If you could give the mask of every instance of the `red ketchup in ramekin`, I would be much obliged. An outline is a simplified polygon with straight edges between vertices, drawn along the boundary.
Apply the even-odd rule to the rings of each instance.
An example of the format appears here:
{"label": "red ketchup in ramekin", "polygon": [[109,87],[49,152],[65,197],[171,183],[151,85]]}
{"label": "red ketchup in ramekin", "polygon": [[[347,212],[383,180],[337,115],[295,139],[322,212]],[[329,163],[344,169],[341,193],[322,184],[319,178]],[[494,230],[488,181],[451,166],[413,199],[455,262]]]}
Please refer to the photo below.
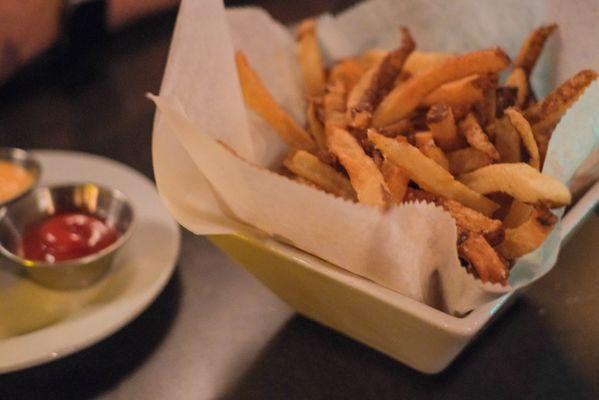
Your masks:
{"label": "red ketchup in ramekin", "polygon": [[63,212],[50,216],[27,229],[22,239],[21,248],[22,254],[26,259],[51,263],[81,258],[99,252],[112,244],[119,238],[116,230],[108,225],[101,219],[93,215],[81,212]]}

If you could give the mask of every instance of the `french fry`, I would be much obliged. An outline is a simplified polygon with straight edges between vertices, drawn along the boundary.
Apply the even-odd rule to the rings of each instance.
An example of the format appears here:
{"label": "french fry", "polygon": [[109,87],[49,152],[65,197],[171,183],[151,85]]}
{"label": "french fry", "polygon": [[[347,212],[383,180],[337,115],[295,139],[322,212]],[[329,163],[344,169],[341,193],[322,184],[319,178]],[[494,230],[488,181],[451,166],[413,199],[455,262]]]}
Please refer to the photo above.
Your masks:
{"label": "french fry", "polygon": [[404,198],[404,202],[413,202],[417,201],[431,203],[441,206],[450,213],[455,220],[458,228],[458,235],[465,231],[483,235],[488,242],[493,245],[500,243],[504,237],[503,227],[501,221],[490,218],[477,211],[462,205],[458,202],[452,200],[448,200],[436,195],[418,189],[408,188]]}
{"label": "french fry", "polygon": [[489,82],[489,87],[485,88],[484,92],[483,99],[477,103],[476,102],[475,109],[477,110],[480,122],[482,126],[487,126],[494,123],[496,118],[497,104],[497,100],[496,91],[498,83],[498,74],[488,74]]}
{"label": "french fry", "polygon": [[307,120],[310,134],[311,134],[321,152],[326,152],[328,151],[325,132],[324,127],[317,114],[315,102],[311,99],[308,103],[307,114]]}
{"label": "french fry", "polygon": [[330,71],[328,79],[329,84],[340,80],[344,85],[348,92],[352,90],[366,70],[360,64],[360,63],[353,59],[345,59],[336,64]]}
{"label": "french fry", "polygon": [[[499,118],[503,117],[504,112],[506,108],[512,107],[516,105],[517,97],[517,89],[513,87],[506,86],[502,86],[497,88],[495,92],[496,96],[496,116]],[[487,129],[488,127],[491,125],[487,125]]]}
{"label": "french fry", "polygon": [[314,97],[323,95],[325,90],[325,72],[323,58],[321,54],[315,32],[315,19],[305,19],[299,26],[297,34],[297,47],[299,64],[304,86],[304,93],[310,97]]}
{"label": "french fry", "polygon": [[435,143],[432,136],[431,132],[425,131],[427,132],[418,132],[414,134],[414,138],[416,146],[421,152],[429,158],[434,161],[441,166],[446,170],[449,170],[449,162],[447,158],[443,152]]}
{"label": "french fry", "polygon": [[496,120],[492,128],[494,132],[494,143],[495,147],[499,153],[500,157],[499,161],[502,163],[513,163],[521,161],[521,140],[519,134],[506,116],[505,116]]}
{"label": "french fry", "polygon": [[431,132],[436,144],[445,151],[451,151],[465,146],[465,141],[463,137],[459,135],[457,129],[453,113],[451,108],[444,104],[437,104],[432,106],[431,106],[426,116],[426,122]]}
{"label": "french fry", "polygon": [[246,104],[271,125],[271,126],[281,137],[286,142],[293,148],[302,149],[309,151],[315,151],[316,145],[309,134],[296,124],[294,120],[281,108],[268,91],[258,76],[249,64],[245,55],[241,52],[237,52],[235,57],[238,75],[244,99]]}
{"label": "french fry", "polygon": [[513,70],[506,80],[505,85],[509,87],[514,87],[517,91],[516,106],[520,107],[524,107],[526,103],[528,97],[529,91],[529,84],[528,79],[526,73],[522,67],[518,67],[513,69]]}
{"label": "french fry", "polygon": [[323,102],[324,104],[324,108],[325,128],[332,125],[343,127],[347,126],[346,107],[346,101],[347,91],[344,85],[341,81],[336,81],[327,86],[327,87]]}
{"label": "french fry", "polygon": [[525,41],[514,61],[514,67],[523,69],[526,75],[530,75],[541,53],[545,43],[548,38],[554,31],[557,27],[556,23],[548,25],[542,26],[534,30]]}
{"label": "french fry", "polygon": [[384,96],[390,91],[406,60],[415,47],[415,44],[409,32],[406,28],[401,28],[402,36],[402,42],[399,48],[391,52],[377,65],[376,70],[370,78],[369,83],[363,92],[356,104],[349,109],[352,126],[363,129],[369,125],[374,110]]}
{"label": "french fry", "polygon": [[592,70],[583,70],[578,73],[560,85],[546,96],[542,101],[532,106],[525,110],[524,114],[531,126],[536,139],[541,157],[543,160],[545,155],[551,135],[555,126],[570,107],[582,94],[586,88],[597,78],[597,73]]}
{"label": "french fry", "polygon": [[494,160],[499,160],[500,155],[496,148],[490,141],[487,135],[483,130],[472,113],[470,113],[459,123],[459,127],[467,142],[473,147],[485,153]]}
{"label": "french fry", "polygon": [[382,61],[381,61],[376,64],[372,66],[363,74],[358,82],[354,86],[349,93],[347,97],[347,101],[346,108],[348,111],[348,120],[352,120],[351,110],[355,109],[371,84],[377,72]]}
{"label": "french fry", "polygon": [[408,117],[395,123],[382,128],[378,131],[382,134],[386,136],[391,137],[403,136],[408,134],[414,130],[414,126],[412,122]]}
{"label": "french fry", "polygon": [[307,180],[325,191],[346,199],[355,200],[356,196],[349,180],[342,174],[329,165],[321,161],[312,154],[302,150],[297,150],[284,160],[285,167],[298,176]]}
{"label": "french fry", "polygon": [[382,162],[381,171],[390,193],[390,201],[393,203],[398,204],[402,202],[408,188],[409,178],[398,166],[386,159]]}
{"label": "french fry", "polygon": [[492,160],[487,154],[482,152],[479,150],[472,147],[465,147],[467,148],[459,149],[446,154],[448,160],[450,173],[455,176],[470,172],[487,165],[491,164]]}
{"label": "french fry", "polygon": [[434,67],[438,66],[456,55],[450,53],[434,52],[425,52],[413,51],[407,59],[404,65],[404,71],[408,72],[413,75],[427,70]]}
{"label": "french fry", "polygon": [[460,256],[468,261],[473,266],[482,282],[488,282],[506,284],[509,271],[506,265],[493,248],[481,235],[466,232],[462,234],[458,243],[458,252]]}
{"label": "french fry", "polygon": [[524,203],[539,205],[545,205],[549,207],[560,207],[569,204],[571,200],[571,195],[567,187],[557,180],[547,175],[542,174],[537,170],[525,163],[512,163],[508,164],[493,164],[460,176],[459,181],[480,194],[486,194],[498,192],[505,193]]}
{"label": "french fry", "polygon": [[535,207],[531,216],[528,220],[517,227],[505,230],[505,240],[497,246],[497,251],[504,257],[508,259],[516,259],[537,249],[543,242],[557,221],[557,217],[544,207]]}
{"label": "french fry", "polygon": [[361,54],[355,59],[361,65],[364,70],[367,70],[379,63],[388,55],[389,51],[382,49],[371,49]]}
{"label": "french fry", "polygon": [[486,215],[490,215],[498,208],[497,204],[468,188],[455,179],[450,173],[420,152],[417,148],[406,142],[401,142],[384,136],[371,129],[368,132],[368,137],[387,159],[399,166],[407,175],[423,189],[435,194],[457,201]]}
{"label": "french fry", "polygon": [[388,189],[383,176],[373,160],[365,154],[364,150],[355,138],[347,131],[338,127],[333,127],[327,130],[328,141],[330,150],[344,167],[349,175],[351,184],[355,191],[359,202],[376,206],[386,206],[390,196]]}
{"label": "french fry", "polygon": [[484,95],[485,90],[489,83],[488,75],[471,75],[464,78],[444,84],[425,97],[421,104],[425,106],[431,106],[435,104],[445,104],[453,108],[473,104],[482,100]]}
{"label": "french fry", "polygon": [[539,151],[529,123],[520,112],[512,108],[508,108],[505,112],[509,120],[514,127],[516,131],[520,136],[522,142],[529,155],[529,159],[528,163],[534,168],[538,170],[540,169],[540,160]]}
{"label": "french fry", "polygon": [[403,118],[413,111],[422,101],[425,97],[443,84],[460,79],[473,74],[497,73],[507,67],[510,62],[509,58],[502,49],[496,48],[495,49],[481,50],[450,58],[442,63],[421,73],[414,76],[403,84],[396,87],[385,97],[375,111],[372,123],[374,127],[386,126]]}
{"label": "french fry", "polygon": [[510,205],[509,211],[503,220],[503,223],[506,228],[515,228],[523,223],[528,220],[534,210],[534,206],[530,205],[514,199]]}

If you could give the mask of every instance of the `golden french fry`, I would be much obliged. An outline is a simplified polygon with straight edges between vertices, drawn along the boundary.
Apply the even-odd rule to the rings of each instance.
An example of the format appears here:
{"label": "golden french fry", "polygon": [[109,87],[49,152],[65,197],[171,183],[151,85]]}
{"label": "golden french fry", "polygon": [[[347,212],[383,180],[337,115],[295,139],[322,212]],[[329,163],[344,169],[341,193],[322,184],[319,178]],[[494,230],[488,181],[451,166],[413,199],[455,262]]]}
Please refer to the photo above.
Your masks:
{"label": "golden french fry", "polygon": [[366,70],[356,60],[352,59],[345,59],[335,65],[331,70],[328,79],[329,84],[337,81],[341,81],[344,85],[347,90],[351,91],[358,82]]}
{"label": "golden french fry", "polygon": [[475,210],[464,206],[458,202],[452,200],[448,200],[436,195],[418,189],[408,188],[404,197],[404,202],[413,202],[417,201],[431,203],[441,206],[450,213],[455,220],[458,228],[458,234],[465,231],[483,235],[488,242],[493,245],[501,242],[504,236],[502,223],[499,220],[490,218]]}
{"label": "golden french fry", "polygon": [[414,139],[416,146],[426,156],[434,161],[441,166],[446,170],[449,170],[449,162],[443,151],[436,145],[433,139],[431,132],[426,131],[424,132],[418,132],[414,134]]}
{"label": "golden french fry", "polygon": [[553,31],[557,28],[557,24],[551,24],[549,25],[542,26],[534,30],[525,41],[514,61],[515,68],[521,68],[525,71],[527,75],[530,75],[541,53],[546,41]]}
{"label": "golden french fry", "polygon": [[510,62],[509,57],[499,48],[477,51],[450,58],[442,63],[421,73],[414,76],[409,80],[393,89],[382,101],[376,110],[372,122],[374,127],[386,126],[403,118],[413,111],[422,101],[425,97],[443,84],[475,74],[496,73],[507,67]]}
{"label": "golden french fry", "polygon": [[523,68],[519,67],[513,69],[513,70],[506,80],[505,85],[509,87],[513,87],[517,89],[516,106],[521,107],[525,106],[528,97],[529,87],[528,79],[526,73]]}
{"label": "golden french fry", "polygon": [[436,144],[442,149],[446,151],[455,150],[465,145],[465,141],[463,137],[458,134],[457,128],[453,113],[451,108],[444,104],[437,104],[432,106],[431,106],[426,116],[426,122],[431,132]]}
{"label": "golden french fry", "polygon": [[449,165],[449,170],[454,176],[470,172],[487,165],[491,164],[492,160],[486,153],[472,147],[465,147],[467,148],[460,149],[447,153],[447,157]]}
{"label": "golden french fry", "polygon": [[459,123],[459,127],[467,142],[473,147],[485,153],[494,160],[499,160],[500,156],[499,153],[495,147],[490,141],[488,136],[483,130],[472,113],[470,113]]}
{"label": "golden french fry", "polygon": [[296,124],[294,120],[281,108],[268,91],[256,73],[249,64],[245,55],[241,52],[237,52],[235,57],[238,75],[245,103],[272,126],[272,127],[281,137],[285,141],[293,148],[302,149],[309,151],[314,151],[317,147],[309,134]]}
{"label": "golden french fry", "polygon": [[540,160],[539,151],[529,123],[520,112],[512,108],[510,108],[504,111],[509,120],[514,127],[517,133],[519,134],[523,144],[529,155],[529,159],[528,163],[534,168],[538,170],[540,169]]}
{"label": "golden french fry", "polygon": [[486,89],[490,82],[488,75],[471,75],[464,78],[460,79],[444,84],[425,97],[421,104],[425,106],[431,106],[435,104],[445,104],[453,108],[471,105],[482,100]]}
{"label": "golden french fry", "polygon": [[423,189],[435,194],[457,201],[486,215],[490,215],[499,207],[496,203],[468,188],[455,179],[449,172],[432,160],[427,157],[415,147],[406,142],[401,142],[384,136],[371,129],[368,133],[368,137],[387,159],[399,166],[407,175]]}
{"label": "golden french fry", "polygon": [[398,166],[386,159],[382,162],[381,170],[390,194],[390,202],[398,204],[402,202],[408,188],[409,178]]}
{"label": "golden french fry", "polygon": [[346,107],[346,101],[347,91],[344,85],[341,81],[337,81],[327,86],[326,93],[323,100],[324,104],[324,109],[325,127],[332,125],[343,127],[347,126]]}
{"label": "golden french fry", "polygon": [[508,259],[516,259],[537,249],[543,242],[557,221],[557,217],[544,207],[535,207],[532,214],[528,220],[515,228],[505,230],[505,240],[497,246],[497,251],[504,257]]}
{"label": "golden french fry", "polygon": [[431,52],[425,52],[415,51],[410,54],[404,65],[404,71],[411,73],[413,75],[417,73],[420,73],[431,68],[438,66],[446,61],[456,55],[451,53]]}
{"label": "golden french fry", "polygon": [[488,87],[485,88],[483,98],[481,101],[476,104],[476,108],[479,118],[481,125],[485,127],[494,123],[496,118],[497,102],[496,90],[498,85],[498,74],[488,74],[489,83]]}
{"label": "golden french fry", "polygon": [[521,142],[519,134],[506,116],[497,119],[491,128],[494,133],[494,143],[495,147],[499,153],[500,157],[499,161],[502,163],[513,163],[521,161]]}
{"label": "golden french fry", "polygon": [[460,176],[459,181],[480,194],[486,194],[498,192],[506,193],[518,200],[526,203],[551,207],[560,207],[569,204],[571,200],[571,195],[567,187],[557,180],[547,175],[542,174],[537,170],[525,163],[512,163],[510,164],[494,164],[483,167],[475,171]]}
{"label": "golden french fry", "polygon": [[297,150],[284,160],[285,167],[300,177],[306,179],[325,191],[346,199],[354,200],[356,198],[355,193],[350,183],[349,179],[329,165],[321,161],[312,154],[302,150]]}
{"label": "golden french fry", "polygon": [[570,107],[582,94],[586,88],[597,78],[597,73],[592,70],[583,70],[578,73],[560,85],[546,96],[543,100],[525,110],[524,114],[531,126],[537,142],[542,160],[546,152],[551,135],[555,126]]}
{"label": "golden french fry", "polygon": [[353,126],[364,129],[368,126],[374,110],[384,96],[391,90],[396,79],[402,69],[406,59],[415,48],[415,44],[409,32],[406,28],[401,28],[402,36],[402,42],[399,48],[391,52],[377,65],[376,70],[370,78],[369,83],[355,105],[348,109]]}
{"label": "golden french fry", "polygon": [[325,90],[325,72],[323,58],[321,54],[315,32],[315,19],[305,19],[299,26],[297,34],[297,47],[299,64],[304,86],[304,91],[307,96],[314,97],[323,95]]}
{"label": "golden french fry", "polygon": [[326,137],[323,124],[319,119],[317,114],[315,102],[310,99],[308,103],[307,114],[307,119],[309,131],[316,143],[319,149],[323,152],[328,152]]}
{"label": "golden french fry", "polygon": [[364,70],[367,70],[379,63],[386,57],[389,52],[388,50],[380,49],[371,49],[361,54],[355,60],[361,65]]}
{"label": "golden french fry", "polygon": [[473,266],[481,281],[488,282],[499,283],[503,285],[507,284],[507,279],[509,272],[508,268],[490,244],[480,235],[467,232],[464,232],[458,243],[458,252],[461,257],[469,262]]}
{"label": "golden french fry", "polygon": [[520,225],[529,219],[531,215],[534,210],[534,206],[530,205],[514,199],[510,205],[509,211],[503,220],[503,223],[506,228],[514,228]]}
{"label": "golden french fry", "polygon": [[389,191],[382,174],[371,157],[367,156],[362,147],[354,137],[350,133],[343,129],[338,127],[333,127],[327,130],[328,141],[331,152],[335,155],[346,170],[350,178],[350,181],[357,195],[358,201],[362,203],[378,206],[385,206],[390,197]]}

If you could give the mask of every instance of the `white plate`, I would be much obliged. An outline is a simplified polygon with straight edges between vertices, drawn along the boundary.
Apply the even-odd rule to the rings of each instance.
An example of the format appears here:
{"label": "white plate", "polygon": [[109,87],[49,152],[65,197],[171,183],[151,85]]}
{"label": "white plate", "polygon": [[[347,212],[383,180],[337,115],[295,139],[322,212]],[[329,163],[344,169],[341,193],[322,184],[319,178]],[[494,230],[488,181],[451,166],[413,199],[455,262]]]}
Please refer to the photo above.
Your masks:
{"label": "white plate", "polygon": [[118,330],[142,312],[161,291],[171,276],[177,260],[180,243],[180,232],[177,224],[170,216],[160,199],[152,182],[142,175],[128,167],[108,159],[88,154],[58,151],[39,151],[35,153],[43,168],[41,185],[88,181],[120,190],[130,198],[135,210],[137,223],[133,234],[106,277],[90,288],[74,291],[54,291],[0,269],[0,374],[44,363],[67,355],[94,344]]}

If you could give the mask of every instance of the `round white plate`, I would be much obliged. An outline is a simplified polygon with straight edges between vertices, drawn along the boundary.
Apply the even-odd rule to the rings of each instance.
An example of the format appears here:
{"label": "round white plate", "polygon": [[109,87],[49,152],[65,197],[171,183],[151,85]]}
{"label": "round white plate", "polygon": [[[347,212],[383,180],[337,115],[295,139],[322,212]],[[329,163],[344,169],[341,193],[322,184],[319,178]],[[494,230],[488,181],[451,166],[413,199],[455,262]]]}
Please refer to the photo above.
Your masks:
{"label": "round white plate", "polygon": [[43,287],[0,268],[0,373],[9,372],[44,363],[67,355],[94,344],[118,330],[142,312],[161,291],[171,276],[177,260],[180,243],[180,232],[177,224],[170,216],[160,199],[152,182],[142,175],[128,167],[109,159],[82,153],[55,151],[39,151],[35,153],[43,168],[41,185],[80,182],[91,182],[117,189],[129,197],[135,209],[136,221],[135,230],[108,273],[101,281],[89,288],[73,291],[56,291]]}

